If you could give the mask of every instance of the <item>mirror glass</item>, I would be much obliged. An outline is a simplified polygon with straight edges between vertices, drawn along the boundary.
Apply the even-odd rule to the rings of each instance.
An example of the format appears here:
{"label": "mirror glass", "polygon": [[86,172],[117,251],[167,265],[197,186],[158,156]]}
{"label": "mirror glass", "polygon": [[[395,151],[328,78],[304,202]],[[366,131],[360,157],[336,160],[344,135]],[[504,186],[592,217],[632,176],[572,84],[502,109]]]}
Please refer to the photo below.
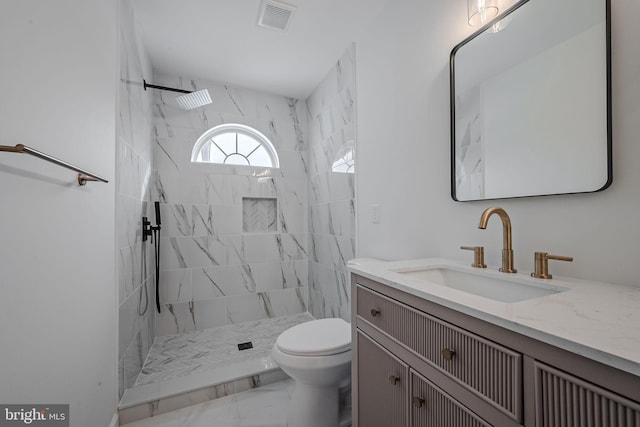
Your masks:
{"label": "mirror glass", "polygon": [[517,4],[492,23],[500,22],[501,31],[495,32],[491,23],[456,46],[451,53],[451,76],[452,196],[454,200],[465,201],[601,191],[611,184],[610,77],[610,25],[608,0],[526,0]]}

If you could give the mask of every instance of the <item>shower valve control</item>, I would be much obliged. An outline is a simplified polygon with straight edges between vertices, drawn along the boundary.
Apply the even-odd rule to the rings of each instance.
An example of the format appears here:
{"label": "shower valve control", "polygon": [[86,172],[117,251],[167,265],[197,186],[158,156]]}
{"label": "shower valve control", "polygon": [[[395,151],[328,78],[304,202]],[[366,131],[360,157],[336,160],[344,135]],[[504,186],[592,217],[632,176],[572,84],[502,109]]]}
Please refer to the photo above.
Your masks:
{"label": "shower valve control", "polygon": [[149,221],[147,217],[142,217],[142,242],[147,241],[148,238],[151,237],[151,241],[153,244],[153,232],[156,231],[160,230],[160,226],[159,225],[155,226],[152,226],[150,221]]}

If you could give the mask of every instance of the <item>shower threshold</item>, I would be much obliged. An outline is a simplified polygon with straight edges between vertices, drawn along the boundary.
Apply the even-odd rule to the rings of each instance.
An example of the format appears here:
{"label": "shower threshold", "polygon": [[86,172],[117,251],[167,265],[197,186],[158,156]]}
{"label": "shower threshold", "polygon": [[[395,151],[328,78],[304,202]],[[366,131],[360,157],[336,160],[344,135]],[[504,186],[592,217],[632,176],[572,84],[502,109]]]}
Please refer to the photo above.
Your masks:
{"label": "shower threshold", "polygon": [[[134,386],[126,390],[118,406],[120,423],[124,424],[247,390],[287,379],[287,375],[283,373],[271,358],[271,348],[280,333],[292,326],[314,319],[309,312],[261,320],[155,338],[145,362]],[[251,343],[251,348],[240,350],[242,344]]]}

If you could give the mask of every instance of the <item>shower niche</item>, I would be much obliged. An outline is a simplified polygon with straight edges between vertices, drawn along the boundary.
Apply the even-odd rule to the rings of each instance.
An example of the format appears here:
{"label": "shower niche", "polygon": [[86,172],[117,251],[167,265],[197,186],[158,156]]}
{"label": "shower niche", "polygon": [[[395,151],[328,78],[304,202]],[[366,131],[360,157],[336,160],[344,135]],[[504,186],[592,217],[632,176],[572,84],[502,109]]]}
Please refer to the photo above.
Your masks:
{"label": "shower niche", "polygon": [[274,233],[278,231],[277,218],[277,198],[265,198],[243,197],[242,204],[242,225],[244,233]]}

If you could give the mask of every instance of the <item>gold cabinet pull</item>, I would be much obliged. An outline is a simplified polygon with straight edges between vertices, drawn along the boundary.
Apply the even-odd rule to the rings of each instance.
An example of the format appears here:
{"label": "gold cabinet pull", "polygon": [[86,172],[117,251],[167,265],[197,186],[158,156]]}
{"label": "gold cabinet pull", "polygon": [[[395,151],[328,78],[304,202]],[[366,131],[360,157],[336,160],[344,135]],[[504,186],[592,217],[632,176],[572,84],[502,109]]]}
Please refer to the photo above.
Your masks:
{"label": "gold cabinet pull", "polygon": [[548,270],[548,259],[555,260],[573,262],[573,257],[555,255],[551,255],[545,252],[534,252],[534,259],[535,269],[531,276],[535,278],[547,279],[551,279],[552,277]]}
{"label": "gold cabinet pull", "polygon": [[400,381],[400,377],[398,376],[393,375],[389,377],[389,380],[390,384],[395,385]]}
{"label": "gold cabinet pull", "polygon": [[425,399],[423,398],[414,396],[412,400],[412,403],[415,408],[420,408],[424,405],[425,401]]}
{"label": "gold cabinet pull", "polygon": [[461,246],[460,249],[465,250],[469,250],[474,252],[474,262],[470,265],[475,268],[485,268],[488,266],[484,262],[484,247],[480,246]]}
{"label": "gold cabinet pull", "polygon": [[452,359],[455,354],[456,353],[454,349],[449,348],[445,348],[441,350],[441,354],[444,359],[448,361],[452,360]]}
{"label": "gold cabinet pull", "polygon": [[371,316],[375,317],[379,315],[381,312],[380,310],[376,308],[373,308],[370,310]]}

